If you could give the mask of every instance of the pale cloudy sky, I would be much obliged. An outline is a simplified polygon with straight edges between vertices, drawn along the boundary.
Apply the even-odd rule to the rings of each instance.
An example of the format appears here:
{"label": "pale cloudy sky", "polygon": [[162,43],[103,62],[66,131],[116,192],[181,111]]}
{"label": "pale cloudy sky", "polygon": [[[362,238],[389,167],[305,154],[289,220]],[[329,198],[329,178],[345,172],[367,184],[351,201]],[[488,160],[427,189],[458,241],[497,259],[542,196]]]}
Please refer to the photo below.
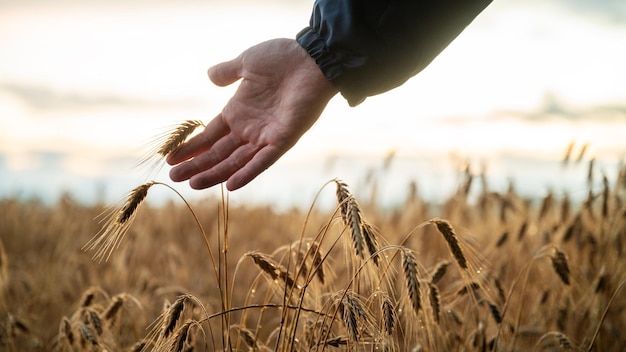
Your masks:
{"label": "pale cloudy sky", "polygon": [[[184,119],[211,119],[235,89],[213,87],[204,74],[210,65],[231,58],[256,42],[275,37],[292,37],[307,23],[312,1],[84,1],[0,0],[0,166],[7,194],[11,189],[31,187],[22,180],[39,178],[53,163],[60,180],[76,177],[114,177],[119,165],[114,160],[130,160],[140,155],[141,146],[163,128]],[[334,99],[318,123],[263,181],[283,177],[280,167],[295,169],[302,161],[334,155],[384,156],[390,149],[405,157],[428,158],[453,153],[462,157],[476,157],[489,160],[505,155],[557,160],[569,142],[588,143],[593,153],[615,160],[626,148],[626,71],[621,68],[626,60],[626,6],[623,1],[561,0],[497,0],[423,72],[398,89],[370,99],[357,108],[351,108],[339,97]]]}

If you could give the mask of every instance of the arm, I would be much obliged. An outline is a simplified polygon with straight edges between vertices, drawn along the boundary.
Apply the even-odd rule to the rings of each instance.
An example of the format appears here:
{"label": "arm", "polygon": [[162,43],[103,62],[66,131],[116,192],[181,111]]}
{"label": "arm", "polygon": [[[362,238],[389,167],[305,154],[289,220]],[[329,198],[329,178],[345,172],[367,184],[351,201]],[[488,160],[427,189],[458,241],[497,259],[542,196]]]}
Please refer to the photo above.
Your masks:
{"label": "arm", "polygon": [[406,80],[423,70],[492,0],[397,0],[393,1],[369,0],[316,0],[309,26],[296,35],[298,41],[316,61],[323,73],[339,90],[351,106],[357,105],[369,96],[384,92],[403,84]]}
{"label": "arm", "polygon": [[316,0],[310,26],[298,34],[297,40],[283,39],[270,40],[248,49],[235,59],[212,67],[209,71],[209,77],[216,85],[223,86],[240,81],[238,89],[222,110],[207,126],[205,130],[168,155],[167,162],[171,165],[170,178],[174,181],[188,181],[193,189],[207,188],[225,181],[227,189],[234,190],[244,186],[279,159],[317,120],[328,102],[339,90],[353,107],[369,96],[397,87],[427,66],[473,19],[491,0],[433,0],[429,1],[407,0]]}

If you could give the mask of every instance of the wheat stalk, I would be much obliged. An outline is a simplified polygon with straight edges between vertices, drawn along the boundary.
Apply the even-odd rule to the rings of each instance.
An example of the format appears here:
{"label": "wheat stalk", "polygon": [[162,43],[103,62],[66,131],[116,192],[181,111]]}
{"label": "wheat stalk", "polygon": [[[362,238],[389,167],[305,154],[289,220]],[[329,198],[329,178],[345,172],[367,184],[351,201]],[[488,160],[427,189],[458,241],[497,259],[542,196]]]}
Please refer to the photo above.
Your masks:
{"label": "wheat stalk", "polygon": [[188,320],[178,329],[174,335],[171,348],[171,351],[177,352],[184,351],[186,341],[189,333],[190,327],[194,324],[194,320]]}
{"label": "wheat stalk", "polygon": [[440,305],[441,305],[440,301],[441,301],[438,287],[434,284],[431,282],[428,283],[429,291],[429,300],[432,311],[433,318],[436,323],[440,323],[440,312],[441,310]]}
{"label": "wheat stalk", "polygon": [[494,302],[484,299],[480,302],[482,302],[487,305],[487,306],[492,317],[496,323],[497,324],[501,324],[503,319],[500,310],[497,305]]}
{"label": "wheat stalk", "polygon": [[59,328],[59,335],[64,338],[65,338],[71,347],[74,343],[74,334],[72,324],[70,320],[65,316],[64,316],[61,321]]}
{"label": "wheat stalk", "polygon": [[524,237],[527,231],[528,227],[528,221],[524,221],[520,227],[518,231],[517,238],[518,241],[521,241]]}
{"label": "wheat stalk", "polygon": [[158,150],[156,153],[164,157],[179,148],[185,141],[198,127],[203,126],[204,128],[204,122],[197,120],[188,120],[183,122],[179,125],[170,133],[168,137]]}
{"label": "wheat stalk", "polygon": [[81,346],[86,347],[86,344],[90,344],[94,346],[98,346],[100,344],[99,343],[90,327],[82,323],[81,323],[79,324],[78,325],[78,329],[80,333],[81,339]]}
{"label": "wheat stalk", "polygon": [[362,227],[362,232],[365,243],[369,253],[375,265],[378,265],[379,261],[379,257],[377,253],[378,249],[377,231],[374,227],[367,222],[363,222]]}
{"label": "wheat stalk", "polygon": [[259,348],[257,339],[254,333],[248,329],[240,325],[232,325],[230,328],[238,331],[239,335],[242,339],[245,344],[249,349],[254,351],[258,349]]}
{"label": "wheat stalk", "polygon": [[132,345],[128,350],[128,352],[140,352],[144,351],[147,347],[148,346],[148,342],[144,340],[141,340]]}
{"label": "wheat stalk", "polygon": [[336,191],[337,201],[340,207],[340,211],[342,218],[347,224],[348,214],[348,199],[352,197],[348,189],[348,185],[340,180],[333,180],[336,184]]}
{"label": "wheat stalk", "polygon": [[363,224],[360,208],[357,202],[347,188],[347,184],[338,180],[335,181],[337,188],[336,193],[341,215],[345,225],[349,226],[351,236],[355,250],[357,256],[364,258],[364,247]]}
{"label": "wheat stalk", "polygon": [[509,235],[509,233],[508,231],[504,231],[496,243],[496,247],[500,247],[503,246],[508,239]]}
{"label": "wheat stalk", "polygon": [[384,328],[385,332],[389,335],[393,335],[394,326],[396,321],[396,311],[392,301],[389,297],[385,295],[382,301],[381,309],[383,318]]}
{"label": "wheat stalk", "polygon": [[446,221],[441,219],[433,219],[429,221],[434,224],[442,235],[448,244],[450,250],[453,256],[456,260],[458,264],[462,269],[467,270],[468,266],[466,258],[461,248],[456,234],[454,230],[450,224]]}
{"label": "wheat stalk", "polygon": [[94,328],[98,336],[101,336],[103,333],[103,328],[101,320],[99,314],[95,311],[91,309],[86,311],[88,321],[89,321]]}
{"label": "wheat stalk", "polygon": [[299,288],[295,283],[295,281],[287,270],[284,266],[280,265],[268,256],[258,252],[249,252],[243,255],[252,258],[254,262],[261,270],[267,274],[274,280],[280,279],[284,282],[286,287],[290,288],[294,287]]}
{"label": "wheat stalk", "polygon": [[101,288],[97,287],[91,287],[84,291],[84,292],[79,301],[79,307],[85,308],[91,306],[96,298],[96,294],[99,294],[108,299],[107,295]]}
{"label": "wheat stalk", "polygon": [[403,265],[403,269],[404,273],[411,305],[415,313],[418,314],[421,307],[421,303],[419,283],[417,269],[417,263],[415,257],[411,251],[407,249],[403,249],[402,252]]}
{"label": "wheat stalk", "polygon": [[348,340],[346,337],[342,336],[336,336],[336,337],[328,339],[324,342],[324,346],[325,345],[337,348],[341,346],[344,346],[348,344]]}
{"label": "wheat stalk", "polygon": [[166,315],[165,313],[165,318],[162,325],[162,335],[165,339],[173,332],[176,325],[181,316],[184,309],[184,303],[187,297],[183,296],[177,299],[168,309]]}
{"label": "wheat stalk", "polygon": [[362,219],[360,209],[356,201],[352,196],[348,200],[348,210],[346,222],[349,226],[351,231],[351,236],[355,250],[357,256],[364,258],[364,240],[362,224]]}
{"label": "wheat stalk", "polygon": [[430,281],[435,284],[439,282],[445,275],[447,271],[447,269],[450,263],[447,261],[443,261],[438,263],[436,267],[431,271],[430,276]]}
{"label": "wheat stalk", "polygon": [[126,300],[126,296],[122,294],[114,297],[104,311],[103,314],[104,319],[108,321],[110,327],[115,326],[118,321],[121,309]]}
{"label": "wheat stalk", "polygon": [[83,247],[84,250],[95,250],[94,259],[99,261],[108,260],[113,251],[118,248],[121,242],[137,214],[137,210],[145,199],[150,188],[157,183],[153,181],[141,185],[133,189],[127,197],[123,205],[118,211],[111,214],[106,221],[106,225],[86,244]]}
{"label": "wheat stalk", "polygon": [[9,266],[8,259],[2,239],[0,239],[0,299],[3,295],[3,290],[9,286],[9,273],[8,268]]}
{"label": "wheat stalk", "polygon": [[480,285],[478,283],[474,282],[470,282],[462,287],[458,292],[457,290],[457,296],[462,296],[467,294],[470,292],[474,292],[480,289]]}
{"label": "wheat stalk", "polygon": [[538,350],[547,350],[549,347],[552,351],[556,346],[549,344],[545,344],[546,340],[551,338],[555,339],[558,344],[559,350],[573,350],[573,347],[568,337],[564,333],[557,331],[550,331],[541,336],[535,345],[533,351]]}
{"label": "wheat stalk", "polygon": [[147,166],[150,174],[157,171],[162,167],[165,156],[166,157],[171,153],[175,151],[186,141],[188,137],[194,133],[197,128],[205,126],[203,122],[198,120],[186,120],[175,126],[168,128],[167,132],[161,134],[157,136],[151,141],[147,142],[147,151],[143,157],[139,159],[136,165],[138,167],[142,167]]}
{"label": "wheat stalk", "polygon": [[345,299],[342,303],[342,308],[341,315],[347,328],[352,341],[358,342],[359,336],[357,316],[353,306]]}
{"label": "wheat stalk", "polygon": [[321,284],[325,284],[325,275],[323,267],[323,262],[320,247],[318,242],[312,242],[311,245],[310,250],[313,254],[313,258],[312,267],[315,272],[317,277]]}
{"label": "wheat stalk", "polygon": [[570,272],[567,258],[563,252],[556,248],[554,248],[553,254],[551,257],[552,265],[555,271],[559,277],[565,285],[570,285],[570,280],[569,278]]}

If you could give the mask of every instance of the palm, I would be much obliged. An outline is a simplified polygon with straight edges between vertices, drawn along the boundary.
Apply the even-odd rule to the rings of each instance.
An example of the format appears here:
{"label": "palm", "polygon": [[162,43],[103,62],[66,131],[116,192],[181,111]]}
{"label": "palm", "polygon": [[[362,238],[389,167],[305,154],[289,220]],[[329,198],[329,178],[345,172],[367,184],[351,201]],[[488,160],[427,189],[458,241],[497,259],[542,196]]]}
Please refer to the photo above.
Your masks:
{"label": "palm", "polygon": [[207,188],[227,180],[227,189],[232,190],[242,187],[271,165],[296,143],[318,118],[329,100],[336,92],[307,53],[292,39],[276,39],[251,48],[234,60],[213,67],[209,72],[210,79],[217,85],[224,86],[241,79],[238,90],[221,112],[207,126],[205,130],[168,156],[168,164],[179,164],[171,170],[170,177],[175,181],[190,180],[191,187],[197,189]]}

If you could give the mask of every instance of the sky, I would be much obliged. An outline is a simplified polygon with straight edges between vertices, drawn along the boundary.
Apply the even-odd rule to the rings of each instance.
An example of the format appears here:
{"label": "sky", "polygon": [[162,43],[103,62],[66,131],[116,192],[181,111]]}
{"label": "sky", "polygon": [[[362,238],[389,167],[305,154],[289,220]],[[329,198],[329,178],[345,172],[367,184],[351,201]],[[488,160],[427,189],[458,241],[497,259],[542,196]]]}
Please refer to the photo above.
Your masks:
{"label": "sky", "polygon": [[[298,202],[304,186],[307,199],[330,178],[337,177],[362,185],[368,172],[380,166],[386,154],[394,153],[396,161],[393,169],[378,173],[382,182],[399,184],[393,196],[399,198],[408,181],[417,179],[438,198],[455,184],[460,160],[470,159],[476,164],[486,163],[496,182],[503,183],[515,175],[536,175],[537,182],[528,186],[541,192],[559,186],[568,175],[544,165],[556,165],[572,140],[578,149],[587,144],[588,158],[594,157],[611,170],[626,151],[626,72],[623,68],[626,57],[626,3],[619,0],[496,0],[427,68],[398,89],[368,99],[353,109],[339,96],[333,99],[317,124],[277,164],[243,190],[232,194],[242,200]],[[236,87],[215,88],[206,77],[207,67],[232,58],[248,47],[269,38],[292,37],[308,23],[312,1],[261,0],[253,1],[94,1],[0,0],[0,196],[39,196],[51,198],[68,189],[87,202],[99,196],[107,200],[120,198],[142,178],[131,170],[135,160],[143,155],[145,144],[164,129],[188,118],[208,121],[217,114]],[[166,169],[156,177],[167,182]]]}

